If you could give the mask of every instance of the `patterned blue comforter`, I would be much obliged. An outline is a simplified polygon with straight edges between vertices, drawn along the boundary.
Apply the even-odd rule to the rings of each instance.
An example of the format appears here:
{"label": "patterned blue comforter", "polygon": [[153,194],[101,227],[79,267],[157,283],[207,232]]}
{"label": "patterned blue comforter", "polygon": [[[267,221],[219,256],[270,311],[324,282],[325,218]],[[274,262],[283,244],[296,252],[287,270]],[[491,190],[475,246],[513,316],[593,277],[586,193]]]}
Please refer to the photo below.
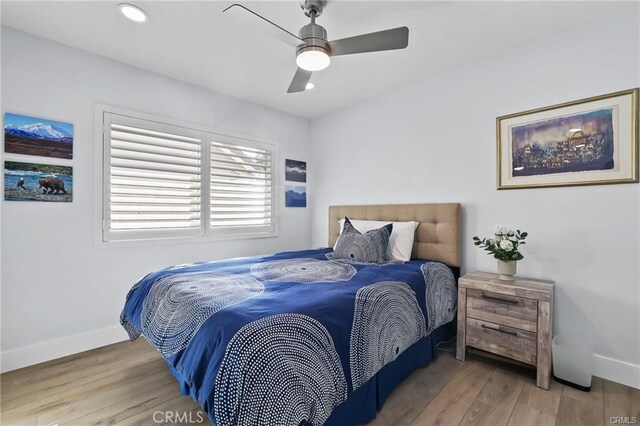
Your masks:
{"label": "patterned blue comforter", "polygon": [[165,358],[185,394],[190,394],[202,407],[215,425],[278,425],[323,424],[335,408],[371,379],[378,371],[436,328],[452,320],[455,314],[456,292],[455,280],[450,269],[441,263],[420,261],[382,265],[353,263],[329,259],[330,248],[282,253],[271,256],[176,266],[149,274],[134,285],[127,296],[120,322],[133,340],[142,334]]}

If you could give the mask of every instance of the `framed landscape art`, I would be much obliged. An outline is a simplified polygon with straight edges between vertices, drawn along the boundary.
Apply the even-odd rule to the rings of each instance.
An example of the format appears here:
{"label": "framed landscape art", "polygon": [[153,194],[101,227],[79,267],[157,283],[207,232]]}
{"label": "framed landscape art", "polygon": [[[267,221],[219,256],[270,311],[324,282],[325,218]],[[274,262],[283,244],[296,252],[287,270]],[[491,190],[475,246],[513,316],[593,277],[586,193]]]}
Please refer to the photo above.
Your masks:
{"label": "framed landscape art", "polygon": [[5,153],[7,153],[69,159],[73,159],[73,124],[18,114],[4,113],[4,122]]}
{"label": "framed landscape art", "polygon": [[286,184],[285,187],[285,207],[306,207],[306,187],[303,185],[290,185]]}
{"label": "framed landscape art", "polygon": [[507,189],[598,184],[631,183],[638,182],[639,89],[624,91],[508,115],[497,118],[497,167],[498,189]]}
{"label": "framed landscape art", "polygon": [[288,159],[285,159],[285,180],[289,181],[300,182],[306,182],[306,162]]}

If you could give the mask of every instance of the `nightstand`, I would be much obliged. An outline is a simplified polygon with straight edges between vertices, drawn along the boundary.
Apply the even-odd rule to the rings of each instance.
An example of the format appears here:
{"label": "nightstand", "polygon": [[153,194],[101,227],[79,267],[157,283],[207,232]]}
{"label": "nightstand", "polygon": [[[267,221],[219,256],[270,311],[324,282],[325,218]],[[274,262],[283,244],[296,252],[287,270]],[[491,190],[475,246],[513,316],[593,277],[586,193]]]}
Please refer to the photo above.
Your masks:
{"label": "nightstand", "polygon": [[554,285],[552,281],[515,277],[514,281],[500,280],[497,274],[480,272],[474,272],[459,278],[458,293],[457,359],[464,361],[466,348],[472,347],[528,364],[537,367],[537,386],[548,390],[552,363],[551,354],[551,343],[553,328],[553,293]]}

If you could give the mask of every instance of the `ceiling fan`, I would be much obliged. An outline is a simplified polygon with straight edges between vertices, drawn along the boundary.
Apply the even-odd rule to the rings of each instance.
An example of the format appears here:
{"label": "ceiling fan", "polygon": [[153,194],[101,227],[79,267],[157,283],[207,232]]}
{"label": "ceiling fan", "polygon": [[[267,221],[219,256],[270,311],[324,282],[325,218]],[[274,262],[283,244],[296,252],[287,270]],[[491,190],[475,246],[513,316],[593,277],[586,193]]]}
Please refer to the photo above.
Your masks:
{"label": "ceiling fan", "polygon": [[409,28],[402,27],[355,36],[332,41],[328,41],[326,29],[315,23],[316,18],[320,16],[328,0],[298,0],[306,16],[310,18],[311,22],[301,28],[297,36],[259,14],[240,4],[233,4],[222,11],[225,12],[235,7],[240,8],[267,22],[278,29],[281,36],[296,47],[296,63],[298,68],[288,89],[287,93],[301,92],[305,90],[313,72],[322,70],[330,65],[330,57],[351,54],[400,49],[407,48]]}

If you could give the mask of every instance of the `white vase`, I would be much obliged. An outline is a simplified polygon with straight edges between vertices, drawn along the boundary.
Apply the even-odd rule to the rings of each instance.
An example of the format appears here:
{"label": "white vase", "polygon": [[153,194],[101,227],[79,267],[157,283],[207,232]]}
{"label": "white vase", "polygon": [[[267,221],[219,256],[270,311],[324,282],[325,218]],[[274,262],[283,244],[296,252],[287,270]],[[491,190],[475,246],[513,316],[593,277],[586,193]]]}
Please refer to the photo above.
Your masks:
{"label": "white vase", "polygon": [[502,280],[509,281],[513,281],[516,273],[517,267],[517,261],[505,261],[497,260],[499,277]]}

